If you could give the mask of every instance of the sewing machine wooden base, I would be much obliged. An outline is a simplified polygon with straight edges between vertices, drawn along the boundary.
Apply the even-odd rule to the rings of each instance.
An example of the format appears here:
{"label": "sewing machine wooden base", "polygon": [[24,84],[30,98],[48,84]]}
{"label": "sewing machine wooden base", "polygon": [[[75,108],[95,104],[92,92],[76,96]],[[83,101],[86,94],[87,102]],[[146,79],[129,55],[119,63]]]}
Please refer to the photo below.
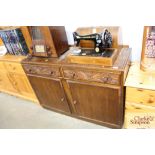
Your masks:
{"label": "sewing machine wooden base", "polygon": [[[116,59],[118,54],[118,50],[113,48],[109,49],[107,49],[106,53],[107,51],[107,55],[103,56],[97,53],[96,56],[92,51],[92,55],[90,54],[85,54],[84,52],[84,56],[82,52],[82,54],[69,53],[67,57],[67,61],[70,63],[86,64],[102,65],[105,66],[113,66],[114,63]],[[111,53],[110,56],[108,53]]]}

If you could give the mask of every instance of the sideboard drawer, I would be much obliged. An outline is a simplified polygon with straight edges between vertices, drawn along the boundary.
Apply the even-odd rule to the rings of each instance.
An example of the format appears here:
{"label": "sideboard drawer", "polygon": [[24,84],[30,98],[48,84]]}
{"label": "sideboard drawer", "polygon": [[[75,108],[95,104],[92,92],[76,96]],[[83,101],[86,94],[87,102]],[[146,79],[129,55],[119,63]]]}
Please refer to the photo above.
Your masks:
{"label": "sideboard drawer", "polygon": [[14,72],[19,73],[23,73],[23,69],[20,63],[9,62],[5,62],[4,64],[6,68],[9,72],[11,72],[16,73]]}
{"label": "sideboard drawer", "polygon": [[32,65],[24,65],[23,67],[26,73],[28,74],[32,74],[44,76],[53,77],[60,77],[60,74],[59,67],[48,66],[44,66]]}
{"label": "sideboard drawer", "polygon": [[120,73],[106,72],[97,71],[93,70],[95,71],[91,70],[92,71],[84,70],[74,70],[64,69],[63,72],[65,78],[77,80],[85,80],[90,81],[99,82],[103,83],[108,84],[120,85],[120,75],[121,77]]}
{"label": "sideboard drawer", "polygon": [[151,90],[143,89],[139,88],[127,87],[126,90],[126,100],[127,102],[131,102],[141,104],[155,107],[155,91]]}

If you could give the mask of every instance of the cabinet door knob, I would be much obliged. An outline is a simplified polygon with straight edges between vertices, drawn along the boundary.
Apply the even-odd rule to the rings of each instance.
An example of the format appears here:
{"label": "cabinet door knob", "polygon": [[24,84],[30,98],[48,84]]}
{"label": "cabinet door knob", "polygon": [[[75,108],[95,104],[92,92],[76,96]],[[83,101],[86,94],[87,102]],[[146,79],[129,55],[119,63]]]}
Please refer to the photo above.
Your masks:
{"label": "cabinet door knob", "polygon": [[64,100],[64,98],[61,98],[61,102],[65,101]]}
{"label": "cabinet door knob", "polygon": [[76,99],[75,101],[74,99],[73,104],[76,105],[77,103]]}
{"label": "cabinet door knob", "polygon": [[14,85],[17,85],[17,82],[13,82]]}

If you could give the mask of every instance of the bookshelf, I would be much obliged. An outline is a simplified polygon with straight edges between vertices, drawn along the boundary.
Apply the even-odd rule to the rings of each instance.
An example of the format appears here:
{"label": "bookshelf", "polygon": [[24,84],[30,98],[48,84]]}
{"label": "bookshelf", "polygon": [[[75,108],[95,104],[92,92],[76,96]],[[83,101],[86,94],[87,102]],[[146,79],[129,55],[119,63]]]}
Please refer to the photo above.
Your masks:
{"label": "bookshelf", "polygon": [[32,45],[32,41],[28,26],[0,26],[0,30],[13,30],[19,28],[20,28],[21,31],[23,35],[28,48],[30,54],[31,53],[32,53],[31,47]]}
{"label": "bookshelf", "polygon": [[[5,56],[1,56],[0,59],[0,91],[6,93],[19,97],[30,100],[36,103],[38,103],[38,101],[34,92],[31,86],[23,69],[21,63],[22,60],[26,58],[26,56],[20,55],[16,55],[6,54]],[[13,29],[20,28],[23,35],[28,48],[28,53],[32,53],[31,47],[32,43],[31,38],[28,27],[26,26],[0,26],[0,30],[9,30]]]}

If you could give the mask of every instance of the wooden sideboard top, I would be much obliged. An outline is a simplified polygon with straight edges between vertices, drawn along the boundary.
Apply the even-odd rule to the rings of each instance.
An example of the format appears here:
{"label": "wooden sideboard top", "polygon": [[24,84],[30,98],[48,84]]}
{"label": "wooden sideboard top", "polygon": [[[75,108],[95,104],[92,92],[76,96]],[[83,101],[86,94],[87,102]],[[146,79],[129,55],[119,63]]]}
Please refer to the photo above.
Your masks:
{"label": "wooden sideboard top", "polygon": [[150,71],[151,72],[147,71],[142,71],[140,68],[140,63],[138,62],[133,62],[130,67],[129,71],[125,84],[125,86],[130,87],[132,87],[140,89],[140,88],[142,89],[146,89],[155,90],[155,82],[154,84],[155,77],[155,73]]}
{"label": "wooden sideboard top", "polygon": [[18,63],[25,59],[27,57],[25,56],[20,56],[10,55],[6,55],[4,56],[0,56],[0,61],[3,61],[8,62],[6,61],[13,62],[18,62]]}
{"label": "wooden sideboard top", "polygon": [[29,57],[23,60],[22,63],[25,64],[33,64],[37,65],[35,64],[42,65],[40,64],[47,65],[55,65],[66,66],[66,67],[68,66],[84,68],[99,69],[117,70],[124,70],[126,66],[127,60],[129,59],[131,52],[131,48],[125,48],[127,47],[119,49],[119,53],[117,58],[112,67],[107,67],[100,65],[84,64],[78,64],[72,63],[68,63],[66,57],[71,51],[69,50],[60,57],[58,58],[45,58],[33,57]]}

